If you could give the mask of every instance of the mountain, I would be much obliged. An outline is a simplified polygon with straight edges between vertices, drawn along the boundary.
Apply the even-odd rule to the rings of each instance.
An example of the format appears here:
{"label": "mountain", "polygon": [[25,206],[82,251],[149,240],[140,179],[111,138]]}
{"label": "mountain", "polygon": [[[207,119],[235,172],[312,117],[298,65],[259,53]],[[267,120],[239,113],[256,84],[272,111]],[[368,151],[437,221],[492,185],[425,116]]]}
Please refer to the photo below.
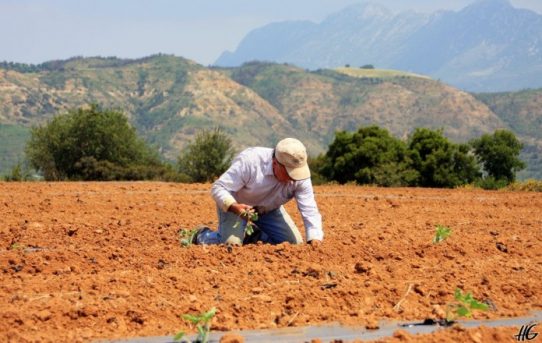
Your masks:
{"label": "mountain", "polygon": [[409,11],[396,14],[379,5],[368,3],[356,4],[329,16],[319,24],[308,22],[291,22],[273,23],[250,32],[241,42],[235,52],[224,52],[214,64],[220,66],[238,66],[245,62],[255,60],[291,63],[308,69],[333,68],[339,66],[372,64],[382,68],[405,70],[427,75],[462,89],[480,92],[507,91],[542,87],[542,16],[532,11],[512,7],[507,0],[479,0],[459,11],[440,11],[430,15]]}
{"label": "mountain", "polygon": [[[254,62],[231,68],[207,68],[180,57],[157,55],[133,60],[110,58],[75,58],[32,66],[13,63],[0,63],[0,174],[7,172],[16,162],[22,160],[24,144],[29,135],[30,127],[44,123],[58,113],[91,103],[121,109],[143,138],[157,148],[166,159],[174,160],[199,129],[221,126],[231,137],[236,150],[249,146],[272,146],[282,137],[297,137],[306,144],[311,156],[326,151],[337,130],[355,130],[363,125],[380,125],[404,140],[416,127],[442,128],[446,137],[463,142],[500,128],[510,128],[529,141],[530,158],[542,152],[542,138],[536,128],[540,126],[542,91],[531,91],[529,98],[515,93],[489,94],[471,94],[422,75],[392,70],[352,68],[323,69],[310,71],[288,64]],[[524,176],[542,174],[541,166],[537,167]],[[518,111],[522,113],[521,125],[516,125],[515,115]]]}

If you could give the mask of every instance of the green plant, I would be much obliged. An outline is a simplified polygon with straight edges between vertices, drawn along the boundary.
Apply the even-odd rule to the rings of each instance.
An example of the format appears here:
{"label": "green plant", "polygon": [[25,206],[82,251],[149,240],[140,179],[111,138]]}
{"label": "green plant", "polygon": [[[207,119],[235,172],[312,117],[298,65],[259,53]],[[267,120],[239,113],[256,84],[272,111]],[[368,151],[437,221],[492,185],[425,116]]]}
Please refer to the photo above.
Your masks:
{"label": "green plant", "polygon": [[254,222],[258,220],[259,218],[258,214],[253,208],[245,210],[239,215],[240,219],[239,221],[235,223],[234,228],[238,228],[241,223],[243,218],[246,221],[245,232],[248,236],[252,235],[254,232],[254,228],[257,228],[257,226]]}
{"label": "green plant", "polygon": [[505,188],[505,190],[510,191],[519,191],[538,192],[542,192],[542,180],[529,179],[521,182],[515,182],[509,185]]}
{"label": "green plant", "polygon": [[439,225],[438,224],[435,231],[435,235],[433,239],[433,243],[436,244],[437,244],[443,241],[449,237],[451,235],[452,231],[451,229],[445,226]]}
{"label": "green plant", "polygon": [[179,172],[188,175],[195,182],[212,182],[223,173],[227,170],[235,153],[231,139],[221,128],[216,128],[212,130],[203,130],[197,133],[193,142],[190,142],[180,155],[177,162]]}
{"label": "green plant", "polygon": [[[204,313],[198,315],[184,314],[180,317],[188,321],[193,325],[196,325],[198,335],[195,341],[202,343],[207,343],[210,329],[210,325],[212,320],[216,313],[216,308],[214,307],[208,311]],[[184,331],[181,331],[174,336],[174,341],[180,341],[185,334]]]}
{"label": "green plant", "polygon": [[32,176],[30,170],[26,164],[20,162],[18,163],[12,167],[11,172],[3,177],[5,181],[26,181],[31,180]]}
{"label": "green plant", "polygon": [[179,240],[180,244],[185,247],[188,246],[192,245],[195,240],[195,235],[197,235],[198,231],[198,229],[180,229],[178,232]]}
{"label": "green plant", "polygon": [[163,166],[156,151],[147,146],[145,141],[138,136],[135,130],[129,123],[127,118],[121,111],[112,109],[103,109],[96,104],[86,107],[81,107],[56,116],[44,126],[36,127],[31,130],[31,135],[25,149],[26,156],[31,166],[41,173],[47,181],[68,179],[73,180],[114,180],[127,179],[132,180],[151,179]]}
{"label": "green plant", "polygon": [[329,180],[333,180],[342,184],[352,181],[362,184],[376,184],[386,186],[402,186],[414,184],[419,177],[418,172],[410,167],[411,161],[408,156],[407,148],[404,142],[392,136],[388,130],[375,126],[361,127],[355,132],[340,131],[335,133],[335,138],[325,155],[321,157],[317,172]]}
{"label": "green plant", "polygon": [[14,243],[10,246],[11,251],[12,250],[26,249],[26,245],[16,242]]}
{"label": "green plant", "polygon": [[515,181],[516,173],[526,167],[526,164],[520,159],[520,155],[523,145],[511,131],[502,129],[495,131],[492,135],[486,134],[477,139],[472,140],[470,144],[474,150],[474,153],[483,166],[483,168],[487,175],[497,181],[504,180],[504,186]]}
{"label": "green plant", "polygon": [[470,318],[472,315],[472,311],[475,310],[488,311],[488,305],[484,303],[480,302],[474,298],[470,292],[463,294],[459,288],[456,288],[454,295],[455,302],[447,304],[446,317],[446,321],[450,322],[462,317]]}
{"label": "green plant", "polygon": [[470,183],[477,179],[480,174],[480,167],[477,163],[475,157],[470,153],[468,144],[456,144],[450,141],[444,134],[442,129],[438,130],[433,130],[425,128],[417,128],[409,138],[408,143],[408,149],[412,162],[411,167],[419,172],[419,178],[414,185],[425,187],[440,187],[451,188]]}

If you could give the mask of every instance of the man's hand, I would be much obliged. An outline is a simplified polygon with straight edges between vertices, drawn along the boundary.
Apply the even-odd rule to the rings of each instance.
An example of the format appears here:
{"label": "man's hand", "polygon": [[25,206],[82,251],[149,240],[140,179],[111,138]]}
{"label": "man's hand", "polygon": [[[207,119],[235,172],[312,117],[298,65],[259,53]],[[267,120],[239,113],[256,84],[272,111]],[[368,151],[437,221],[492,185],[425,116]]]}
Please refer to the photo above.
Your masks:
{"label": "man's hand", "polygon": [[228,211],[240,216],[246,211],[250,211],[252,208],[252,206],[244,204],[237,203],[233,203],[228,209]]}

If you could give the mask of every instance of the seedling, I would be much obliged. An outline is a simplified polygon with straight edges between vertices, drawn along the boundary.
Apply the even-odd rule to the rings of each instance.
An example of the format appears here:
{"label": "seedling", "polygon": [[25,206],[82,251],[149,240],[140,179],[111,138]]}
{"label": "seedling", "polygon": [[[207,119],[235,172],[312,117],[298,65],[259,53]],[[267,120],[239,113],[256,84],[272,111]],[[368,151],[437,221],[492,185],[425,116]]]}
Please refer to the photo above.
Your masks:
{"label": "seedling", "polygon": [[456,288],[454,295],[455,301],[454,303],[450,303],[447,305],[446,316],[446,321],[450,322],[454,321],[459,318],[464,317],[471,318],[473,310],[478,310],[487,311],[489,307],[487,304],[480,302],[474,298],[470,292],[463,294],[459,288]]}
{"label": "seedling", "polygon": [[441,225],[437,225],[436,229],[435,236],[433,239],[433,243],[436,244],[437,244],[443,241],[449,237],[453,231],[449,228]]}
{"label": "seedling", "polygon": [[185,247],[192,245],[197,234],[198,230],[196,229],[180,229],[178,232],[180,244]]}
{"label": "seedling", "polygon": [[254,222],[258,220],[259,218],[258,214],[255,210],[251,208],[252,209],[247,209],[243,211],[240,215],[240,219],[235,223],[234,228],[238,228],[240,224],[241,225],[243,217],[246,222],[245,231],[246,235],[251,236],[254,232],[254,228],[257,228],[257,226]]}
{"label": "seedling", "polygon": [[25,249],[26,247],[25,245],[17,242],[16,242],[14,243],[10,246],[11,251],[12,250],[14,250]]}
{"label": "seedling", "polygon": [[[204,343],[208,343],[208,337],[210,329],[210,325],[212,320],[216,313],[216,307],[212,307],[208,312],[202,313],[198,315],[184,314],[180,317],[192,323],[192,325],[196,325],[198,335],[195,342]],[[181,331],[174,336],[174,341],[180,341],[185,334],[184,331]]]}

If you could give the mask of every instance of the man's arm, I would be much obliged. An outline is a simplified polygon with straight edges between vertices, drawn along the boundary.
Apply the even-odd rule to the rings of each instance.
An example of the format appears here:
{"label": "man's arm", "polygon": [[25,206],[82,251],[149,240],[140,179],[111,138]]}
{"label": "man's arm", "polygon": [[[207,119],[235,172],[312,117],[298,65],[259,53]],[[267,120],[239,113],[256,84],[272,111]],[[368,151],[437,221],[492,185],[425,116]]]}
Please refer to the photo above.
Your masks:
{"label": "man's arm", "polygon": [[295,194],[297,206],[303,219],[306,232],[306,238],[308,242],[319,241],[323,241],[324,233],[322,227],[322,219],[315,200],[311,180],[307,179],[299,182]]}
{"label": "man's arm", "polygon": [[248,166],[242,155],[238,155],[234,160],[228,170],[220,176],[220,178],[215,181],[211,189],[211,193],[213,198],[219,207],[225,212],[229,210],[238,215],[250,205],[238,204],[232,193],[242,189],[250,177],[250,171]]}

